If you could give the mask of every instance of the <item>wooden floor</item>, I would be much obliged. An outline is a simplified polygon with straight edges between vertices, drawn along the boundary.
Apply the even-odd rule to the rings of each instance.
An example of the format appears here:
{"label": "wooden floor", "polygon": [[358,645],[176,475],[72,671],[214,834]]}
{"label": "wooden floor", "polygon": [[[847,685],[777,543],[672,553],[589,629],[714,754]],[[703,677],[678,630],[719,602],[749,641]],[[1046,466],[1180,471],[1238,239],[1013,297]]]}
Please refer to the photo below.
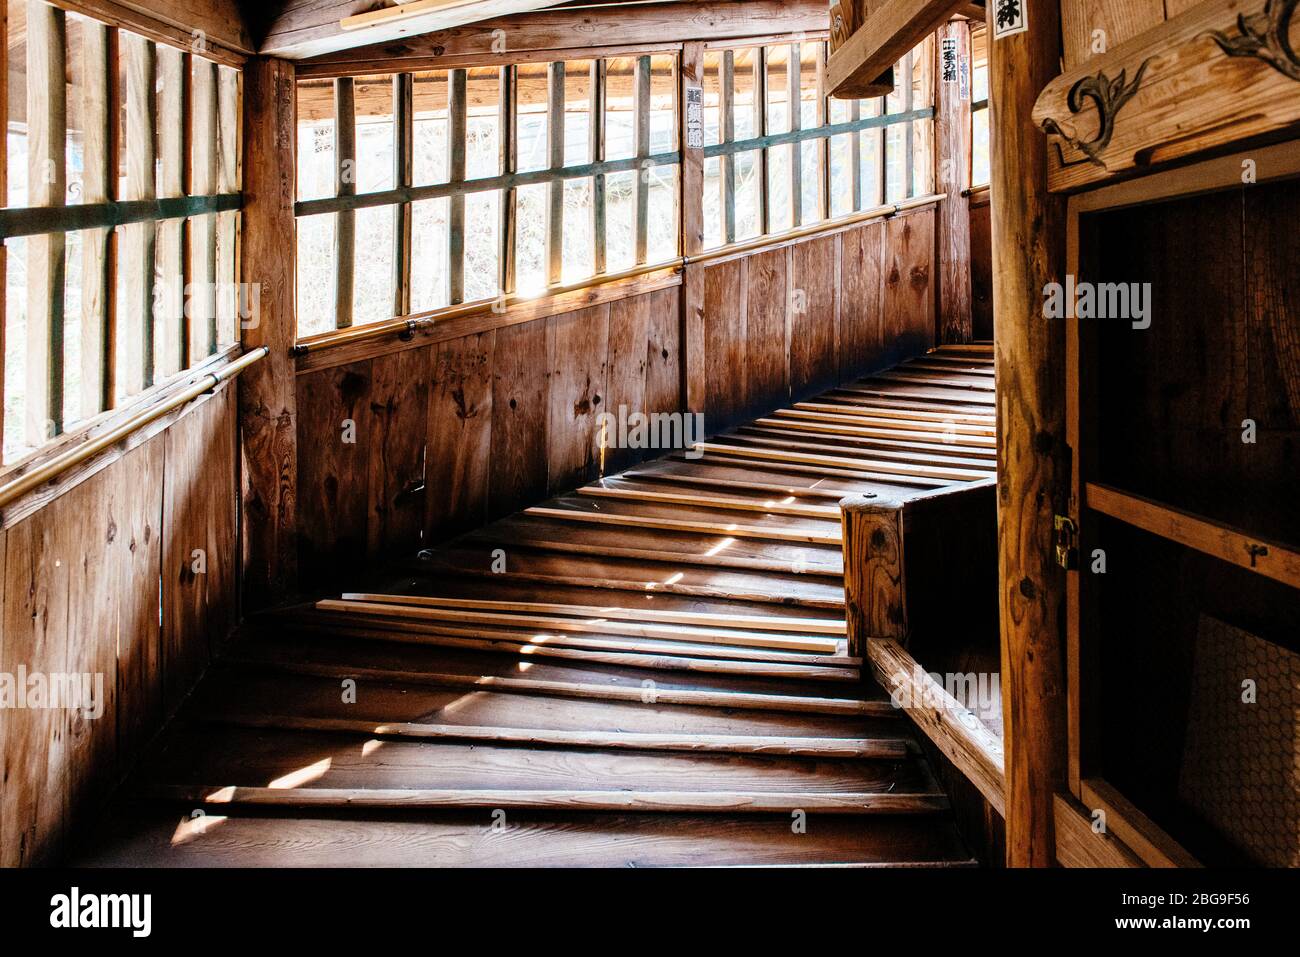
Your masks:
{"label": "wooden floor", "polygon": [[910,725],[846,653],[838,499],[853,491],[901,496],[993,475],[995,459],[991,348],[952,347],[758,419],[704,444],[702,458],[669,455],[490,525],[403,566],[391,581],[254,621],[208,675],[75,863],[90,865],[894,865],[953,866],[973,863]]}

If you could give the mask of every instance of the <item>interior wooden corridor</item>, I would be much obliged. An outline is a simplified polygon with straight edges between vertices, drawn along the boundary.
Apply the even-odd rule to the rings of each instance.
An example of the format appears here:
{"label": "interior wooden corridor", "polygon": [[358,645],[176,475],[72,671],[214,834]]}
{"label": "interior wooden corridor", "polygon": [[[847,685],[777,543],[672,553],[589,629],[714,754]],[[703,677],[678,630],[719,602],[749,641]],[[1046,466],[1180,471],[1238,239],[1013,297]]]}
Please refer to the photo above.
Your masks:
{"label": "interior wooden corridor", "polygon": [[254,618],[207,675],[126,785],[75,863],[86,865],[477,865],[973,865],[944,794],[908,720],[847,652],[839,500],[850,492],[901,498],[993,477],[996,457],[991,346],[952,346],[764,416],[703,443],[698,458],[676,452],[469,533],[343,595]]}

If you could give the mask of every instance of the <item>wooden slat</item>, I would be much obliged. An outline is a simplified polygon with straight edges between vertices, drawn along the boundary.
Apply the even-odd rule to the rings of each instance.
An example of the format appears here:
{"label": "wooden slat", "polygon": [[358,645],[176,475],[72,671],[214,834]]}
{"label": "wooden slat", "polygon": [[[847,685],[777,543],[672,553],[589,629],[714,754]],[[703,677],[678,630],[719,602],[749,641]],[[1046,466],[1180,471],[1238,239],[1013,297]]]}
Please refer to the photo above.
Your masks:
{"label": "wooden slat", "polygon": [[[64,297],[66,236],[60,232],[28,237],[26,244],[26,352],[25,439],[28,446],[39,447],[64,431]],[[67,20],[62,10],[34,0],[27,4],[26,114],[27,118],[27,181],[29,206],[64,206],[66,190],[66,130],[67,122],[65,45]]]}
{"label": "wooden slat", "polygon": [[[412,185],[414,156],[414,123],[413,78],[410,73],[396,73],[392,79],[392,111],[394,127],[393,159],[394,163],[393,183],[400,188]],[[412,232],[412,211],[410,202],[394,205],[393,300],[393,316],[404,316],[411,313]],[[457,153],[465,154],[457,145],[464,143],[463,131],[457,131],[454,102],[449,105],[449,142],[452,154],[452,169],[454,174]],[[458,241],[463,244],[463,220],[457,230],[454,218],[455,198],[449,200],[449,247],[452,254]]]}
{"label": "wooden slat", "polygon": [[611,621],[593,622],[546,615],[516,614],[486,611],[482,612],[451,608],[415,607],[406,605],[324,599],[314,605],[319,610],[368,617],[403,618],[426,621],[472,622],[488,625],[511,625],[577,632],[631,635],[643,637],[680,640],[837,654],[838,642],[827,638],[762,633],[739,630]]}
{"label": "wooden slat", "polygon": [[[192,219],[190,228],[192,260],[190,270],[195,291],[191,298],[189,326],[190,336],[188,357],[192,363],[216,353],[218,342],[215,287],[217,279],[217,244],[216,215],[209,214]],[[191,57],[192,67],[192,189],[201,194],[215,194],[219,180],[218,134],[219,114],[216,64],[200,57]]]}
{"label": "wooden slat", "polygon": [[815,714],[889,716],[895,713],[888,701],[701,689],[655,687],[651,692],[644,688],[592,683],[498,676],[481,676],[321,664],[301,660],[264,662],[231,656],[228,662],[251,667],[259,666],[283,673],[334,678],[353,678],[438,687],[465,688],[523,694],[645,703],[650,700],[657,704]]}
{"label": "wooden slat", "polygon": [[1086,487],[1086,506],[1133,526],[1293,587],[1300,587],[1300,552],[1286,545],[1253,536],[1227,525],[1098,484],[1088,483]]}
{"label": "wooden slat", "polygon": [[[160,379],[169,378],[187,365],[188,352],[184,338],[188,327],[185,318],[185,278],[188,271],[184,263],[186,227],[181,220],[171,220],[157,225],[157,282],[153,299],[156,372]],[[163,47],[157,51],[158,80],[161,88],[158,98],[158,142],[160,175],[160,197],[182,197],[188,192],[187,173],[192,172],[187,154],[187,94],[189,58],[179,50]],[[215,192],[216,182],[202,184],[203,190]],[[206,357],[206,353],[198,353],[195,361]],[[208,301],[205,295],[200,301]]]}
{"label": "wooden slat", "polygon": [[[721,143],[732,143],[735,139],[735,122],[734,107],[735,75],[734,50],[729,49],[722,52],[720,72],[719,124]],[[736,221],[735,198],[736,185],[735,166],[735,154],[727,151],[722,158],[722,174],[720,178],[721,200],[723,215],[723,236],[724,244],[734,243],[736,239]]]}
{"label": "wooden slat", "polygon": [[588,486],[578,490],[577,494],[597,498],[610,498],[639,502],[687,505],[725,510],[754,511],[772,514],[808,517],[837,518],[840,514],[838,507],[780,503],[687,493],[658,492],[616,487]]}
{"label": "wooden slat", "polygon": [[1115,788],[1100,778],[1092,778],[1081,781],[1081,799],[1088,810],[1104,812],[1106,829],[1122,842],[1149,866],[1169,868],[1178,867],[1201,867],[1201,863],[1153,822]]}
{"label": "wooden slat", "polygon": [[[82,84],[81,123],[83,130],[83,149],[82,200],[88,203],[107,202],[116,195],[116,111],[114,93],[116,89],[116,31],[90,20],[80,23],[82,40],[81,51],[83,75],[89,81]],[[86,230],[82,235],[81,296],[81,407],[83,415],[88,417],[111,407],[113,401],[111,387],[111,312],[113,305],[109,279],[115,274],[111,269],[109,250],[111,229]]]}
{"label": "wooden slat", "polygon": [[[465,70],[451,70],[448,81],[448,121],[449,179],[453,182],[463,182],[466,175],[467,131],[467,75]],[[465,194],[456,194],[448,198],[449,284],[449,302],[455,304],[465,300],[465,247],[464,242],[465,220]]]}
{"label": "wooden slat", "polygon": [[568,604],[457,599],[410,595],[388,595],[372,593],[344,593],[340,599],[349,601],[407,604],[412,606],[478,609],[488,609],[570,615],[589,618],[641,621],[654,621],[771,631],[794,631],[812,634],[844,635],[846,624],[842,621],[806,618],[780,618],[768,616],[710,614],[608,606],[587,606]]}
{"label": "wooden slat", "polygon": [[657,518],[641,515],[626,515],[606,513],[590,513],[564,508],[531,507],[524,512],[528,515],[562,521],[687,532],[710,535],[829,545],[839,544],[839,533],[829,534],[775,527],[756,526],[725,522],[695,521],[684,519]]}
{"label": "wooden slat", "polygon": [[1067,797],[1057,794],[1052,799],[1055,846],[1054,860],[1066,867],[1132,868],[1142,866],[1141,860],[1119,840],[1111,834],[1094,830],[1090,819]]}
{"label": "wooden slat", "polygon": [[[240,326],[250,311],[247,303],[241,302],[242,295],[238,287],[240,247],[238,234],[240,213],[232,210],[217,214],[217,253],[216,264],[218,287],[218,347],[238,341]],[[239,194],[242,187],[242,166],[241,73],[222,65],[218,70],[218,188],[222,194]]]}
{"label": "wooden slat", "polygon": [[[355,95],[354,82],[351,77],[342,77],[334,80],[334,100],[335,196],[352,196],[356,191],[357,161],[355,131]],[[335,296],[336,328],[343,329],[351,327],[353,322],[353,307],[355,260],[355,210],[345,209],[335,214],[334,250],[335,264]]]}
{"label": "wooden slat", "polygon": [[942,479],[957,481],[972,480],[989,476],[993,472],[984,470],[920,466],[903,463],[842,456],[831,456],[771,449],[734,446],[717,443],[701,443],[700,447],[707,453],[768,461],[844,468],[858,470],[869,470],[888,475]]}
{"label": "wooden slat", "polygon": [[[498,119],[500,140],[500,172],[504,175],[513,175],[517,169],[517,68],[514,64],[500,67]],[[515,244],[516,188],[502,189],[500,204],[499,240],[501,245],[498,284],[499,294],[508,295],[515,291]]]}
{"label": "wooden slat", "polygon": [[[548,65],[547,107],[548,115],[547,126],[549,166],[552,171],[561,170],[565,164],[565,107],[566,65],[564,61],[556,61]],[[562,179],[553,179],[548,186],[547,243],[547,283],[552,286],[560,284],[563,278],[564,199],[565,183]]]}
{"label": "wooden slat", "polygon": [[[635,70],[635,95],[634,99],[635,121],[635,154],[642,165],[650,155],[650,137],[651,57],[647,55],[637,58]],[[649,179],[647,170],[641,169],[636,178],[635,237],[635,262],[639,265],[648,262],[649,210]]]}
{"label": "wooden slat", "polygon": [[827,759],[904,759],[908,754],[905,740],[886,738],[834,738],[648,733],[458,725],[423,722],[378,722],[340,718],[324,718],[283,715],[219,716],[206,719],[245,727],[363,734],[369,736],[410,740],[446,740],[609,749],[812,757]]}
{"label": "wooden slat", "polygon": [[[602,163],[606,158],[606,83],[608,62],[602,58],[592,59],[588,79],[590,100],[589,145],[589,162]],[[591,227],[592,235],[593,272],[598,276],[607,272],[607,220],[606,175],[598,172],[592,179]]]}

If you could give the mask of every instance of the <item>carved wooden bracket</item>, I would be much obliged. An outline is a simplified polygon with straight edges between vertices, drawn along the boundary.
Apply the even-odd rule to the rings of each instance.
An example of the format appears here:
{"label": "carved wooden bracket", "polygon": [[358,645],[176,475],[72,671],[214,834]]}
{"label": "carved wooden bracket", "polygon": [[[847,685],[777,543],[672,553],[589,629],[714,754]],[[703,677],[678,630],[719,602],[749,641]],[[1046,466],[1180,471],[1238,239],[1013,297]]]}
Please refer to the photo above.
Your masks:
{"label": "carved wooden bracket", "polygon": [[1042,91],[1033,110],[1033,121],[1052,138],[1054,147],[1049,153],[1049,188],[1065,192],[1282,129],[1300,122],[1300,62],[1288,36],[1299,0],[1227,0],[1219,5],[1203,3],[1060,76]]}

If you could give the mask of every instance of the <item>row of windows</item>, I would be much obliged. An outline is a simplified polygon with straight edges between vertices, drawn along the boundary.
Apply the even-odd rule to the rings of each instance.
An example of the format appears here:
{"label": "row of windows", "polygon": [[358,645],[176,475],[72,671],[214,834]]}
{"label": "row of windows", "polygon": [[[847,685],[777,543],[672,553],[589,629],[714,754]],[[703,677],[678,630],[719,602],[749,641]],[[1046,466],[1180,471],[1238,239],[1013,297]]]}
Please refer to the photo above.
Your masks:
{"label": "row of windows", "polygon": [[237,223],[240,190],[238,146],[239,72],[204,57],[201,43],[182,51],[35,0],[7,0],[8,94],[6,103],[6,208],[0,212],[0,235],[4,242],[4,371],[3,458],[6,463],[20,459],[57,436],[175,376],[238,340]]}
{"label": "row of windows", "polygon": [[[300,337],[510,295],[528,296],[641,266],[675,261],[681,254],[680,106],[677,54],[660,54],[299,81],[298,93],[298,329]],[[702,202],[706,249],[776,233],[932,191],[933,40],[927,40],[898,63],[896,90],[887,97],[848,102],[828,98],[820,87],[826,42],[802,39],[767,45],[705,52],[701,115],[705,164]]]}

